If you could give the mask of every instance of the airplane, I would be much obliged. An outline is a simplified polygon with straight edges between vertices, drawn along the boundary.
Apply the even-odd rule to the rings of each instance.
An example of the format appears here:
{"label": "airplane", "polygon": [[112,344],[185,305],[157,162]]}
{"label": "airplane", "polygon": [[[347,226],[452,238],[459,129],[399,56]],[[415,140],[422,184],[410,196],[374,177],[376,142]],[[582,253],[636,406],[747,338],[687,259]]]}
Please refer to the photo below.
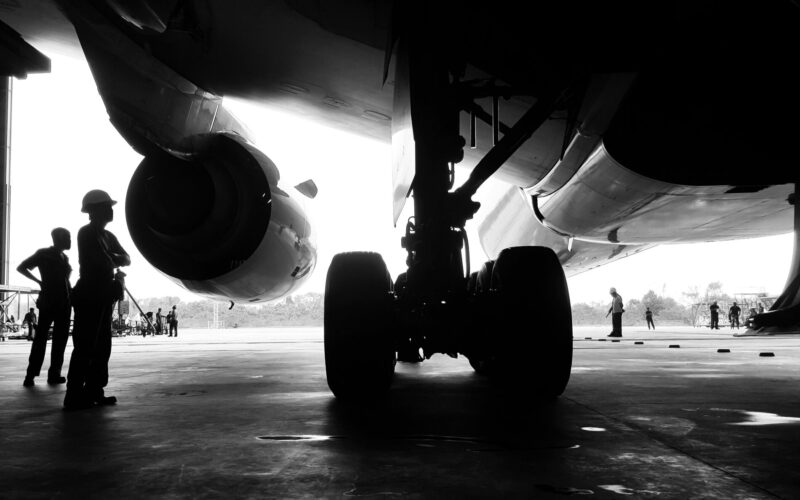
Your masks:
{"label": "airplane", "polygon": [[[277,167],[253,144],[247,128],[221,104],[223,95],[253,101],[392,145],[394,224],[412,196],[414,215],[404,223],[408,270],[393,279],[379,254],[356,251],[335,255],[327,272],[324,329],[327,384],[339,399],[372,399],[389,390],[397,360],[419,362],[437,353],[467,357],[475,371],[536,398],[557,397],[569,383],[572,355],[572,321],[566,278],[661,244],[737,239],[785,233],[799,226],[795,200],[800,81],[792,67],[800,9],[794,1],[728,3],[712,1],[666,3],[550,1],[523,4],[508,1],[278,0],[14,0],[0,4],[0,19],[33,47],[72,50],[87,60],[113,126],[144,159],[131,180],[126,203],[127,225],[138,248],[152,265],[188,289],[207,296],[254,302],[274,299],[292,291],[313,271],[316,251],[311,226],[295,197],[315,195],[313,180],[285,190]],[[755,321],[764,332],[800,324],[800,252],[796,251],[786,289],[774,307]],[[490,259],[478,270],[470,270],[465,224],[477,217],[481,244]],[[483,208],[472,198],[489,177],[508,184],[505,194]],[[470,173],[465,183],[454,186],[456,167]],[[182,186],[175,197],[164,196],[164,185]],[[204,245],[213,234],[217,245]]]}

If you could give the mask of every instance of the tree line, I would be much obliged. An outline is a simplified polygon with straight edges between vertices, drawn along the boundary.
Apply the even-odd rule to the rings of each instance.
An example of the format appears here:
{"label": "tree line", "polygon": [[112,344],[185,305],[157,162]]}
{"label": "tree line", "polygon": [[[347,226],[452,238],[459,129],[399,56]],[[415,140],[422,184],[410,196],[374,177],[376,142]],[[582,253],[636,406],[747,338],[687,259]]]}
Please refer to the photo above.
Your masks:
{"label": "tree line", "polygon": [[[217,302],[218,320],[226,328],[243,327],[323,326],[324,296],[319,293],[306,293],[287,297],[272,303],[257,305],[235,305],[229,310],[229,303]],[[662,296],[650,290],[640,298],[625,299],[624,305],[623,324],[629,326],[645,324],[645,311],[648,306],[653,313],[656,325],[692,325],[694,312],[691,304],[714,301],[728,301],[733,299],[722,290],[720,282],[709,283],[702,294],[695,286],[682,294],[686,305],[671,297]],[[206,300],[183,302],[177,297],[144,298],[139,303],[143,310],[155,312],[160,306],[164,315],[176,304],[181,328],[207,328],[213,319],[214,301]],[[573,325],[601,325],[611,322],[606,316],[610,303],[610,298],[602,302],[572,304]],[[132,316],[139,314],[132,302],[129,310]]]}
{"label": "tree line", "polygon": [[[235,305],[230,309],[230,303],[217,302],[218,320],[226,328],[239,327],[244,328],[294,326],[323,326],[323,295],[318,293],[307,293],[288,297],[279,301],[258,305]],[[179,328],[207,328],[214,318],[214,307],[215,301],[207,300],[184,302],[177,297],[144,298],[138,302],[144,312],[155,312],[160,307],[164,316],[175,305],[179,320]],[[130,303],[130,316],[139,315],[135,305]]]}
{"label": "tree line", "polygon": [[[650,290],[639,299],[631,299],[623,301],[625,311],[622,316],[623,326],[645,325],[645,311],[649,307],[653,314],[655,325],[692,325],[693,313],[692,307],[683,305],[673,298],[661,296]],[[610,303],[610,298],[607,302],[583,303],[576,303],[572,305],[573,325],[597,325],[610,323],[610,318],[606,318]]]}

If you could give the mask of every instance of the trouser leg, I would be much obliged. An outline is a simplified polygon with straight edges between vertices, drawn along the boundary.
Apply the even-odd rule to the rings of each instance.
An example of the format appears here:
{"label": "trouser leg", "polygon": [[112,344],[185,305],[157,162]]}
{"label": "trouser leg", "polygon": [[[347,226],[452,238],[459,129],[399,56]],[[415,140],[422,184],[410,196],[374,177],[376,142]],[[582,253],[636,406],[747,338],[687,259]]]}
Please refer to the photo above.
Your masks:
{"label": "trouser leg", "polygon": [[54,317],[53,334],[51,349],[51,356],[50,367],[48,371],[48,378],[53,379],[60,377],[63,364],[65,350],[68,343],[71,309],[68,305],[59,309]]}
{"label": "trouser leg", "polygon": [[112,304],[109,303],[102,306],[99,312],[99,320],[97,324],[97,332],[94,355],[90,365],[85,384],[85,389],[88,396],[96,399],[102,397],[108,382],[108,363],[110,358],[112,338],[111,335],[111,328]]}
{"label": "trouser leg", "polygon": [[67,393],[82,393],[88,377],[90,366],[93,360],[102,311],[102,305],[89,303],[74,307],[75,315],[73,329],[73,351],[71,356],[67,379]]}
{"label": "trouser leg", "polygon": [[621,335],[621,321],[622,313],[612,313],[612,331],[614,334]]}
{"label": "trouser leg", "polygon": [[52,315],[44,311],[40,311],[40,316],[37,328],[36,334],[33,339],[29,361],[26,373],[27,377],[34,377],[39,376],[42,364],[45,356],[48,333],[50,326],[53,322]]}

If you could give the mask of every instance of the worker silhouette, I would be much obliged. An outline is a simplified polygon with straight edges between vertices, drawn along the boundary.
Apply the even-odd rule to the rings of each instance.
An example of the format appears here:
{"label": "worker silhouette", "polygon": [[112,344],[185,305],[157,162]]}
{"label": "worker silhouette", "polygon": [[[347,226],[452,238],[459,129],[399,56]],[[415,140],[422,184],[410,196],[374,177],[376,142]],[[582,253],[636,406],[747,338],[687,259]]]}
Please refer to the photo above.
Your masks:
{"label": "worker silhouette", "polygon": [[163,331],[164,317],[162,313],[162,308],[159,307],[155,315],[155,334],[160,335],[164,332]]}
{"label": "worker silhouette", "polygon": [[[61,374],[65,349],[68,341],[71,311],[70,300],[70,284],[69,279],[72,269],[64,251],[71,249],[71,235],[67,229],[59,227],[52,230],[51,235],[53,243],[51,247],[39,249],[32,255],[21,262],[16,270],[38,284],[41,289],[36,303],[40,313],[37,324],[34,313],[31,321],[36,325],[36,334],[33,340],[26,374],[23,385],[29,387],[34,385],[34,378],[39,375],[46,351],[46,346],[50,328],[53,327],[50,368],[49,366],[47,383],[52,385],[64,383],[66,379]],[[40,279],[30,272],[38,267]],[[32,307],[28,314],[33,314]]]}
{"label": "worker silhouette", "polygon": [[32,341],[34,336],[34,330],[37,323],[37,317],[34,308],[30,308],[29,312],[27,312],[23,318],[23,323],[27,325],[28,330],[27,339],[28,341]]}
{"label": "worker silhouette", "polygon": [[606,317],[610,314],[612,315],[612,330],[608,337],[622,337],[622,329],[621,320],[624,310],[622,297],[617,293],[616,289],[612,287],[609,292],[612,297],[612,302],[607,314]]}
{"label": "worker silhouette", "polygon": [[115,268],[130,265],[130,258],[113,234],[104,227],[113,220],[113,205],[117,203],[103,190],[91,190],[84,196],[81,211],[89,215],[90,222],[79,230],[77,239],[79,259],[79,278],[73,291],[72,300],[75,314],[73,330],[73,350],[70,362],[64,408],[68,410],[87,408],[96,405],[116,404],[117,400],[114,396],[105,396],[104,389],[108,382],[108,363],[111,351],[111,316],[114,302],[122,298],[124,291],[124,273],[115,272]]}
{"label": "worker silhouette", "polygon": [[168,314],[169,332],[169,336],[172,337],[172,336],[177,337],[178,335],[178,317],[175,305],[172,305],[172,311]]}
{"label": "worker silhouette", "polygon": [[729,309],[729,315],[730,327],[732,330],[735,326],[738,330],[740,327],[740,320],[741,308],[734,301],[732,305]]}
{"label": "worker silhouette", "polygon": [[719,307],[715,301],[709,306],[710,312],[711,323],[710,328],[719,330]]}
{"label": "worker silhouette", "polygon": [[655,330],[655,328],[653,318],[653,314],[649,307],[647,307],[645,312],[645,316],[647,324],[648,330],[652,329]]}

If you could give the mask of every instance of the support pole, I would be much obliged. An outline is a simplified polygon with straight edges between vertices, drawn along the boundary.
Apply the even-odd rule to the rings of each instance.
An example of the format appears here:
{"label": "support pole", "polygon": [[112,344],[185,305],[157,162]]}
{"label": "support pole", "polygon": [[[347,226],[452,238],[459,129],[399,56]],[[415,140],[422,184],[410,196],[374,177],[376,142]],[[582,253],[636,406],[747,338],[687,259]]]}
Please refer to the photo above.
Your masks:
{"label": "support pole", "polygon": [[[9,284],[10,218],[10,172],[12,97],[12,77],[2,76],[0,80],[0,284]],[[2,299],[5,299],[5,294],[2,294]]]}
{"label": "support pole", "polygon": [[145,319],[146,322],[149,326],[155,332],[154,326],[149,319],[136,300],[130,292],[126,286],[124,286],[124,289],[139,311],[141,316]]}

